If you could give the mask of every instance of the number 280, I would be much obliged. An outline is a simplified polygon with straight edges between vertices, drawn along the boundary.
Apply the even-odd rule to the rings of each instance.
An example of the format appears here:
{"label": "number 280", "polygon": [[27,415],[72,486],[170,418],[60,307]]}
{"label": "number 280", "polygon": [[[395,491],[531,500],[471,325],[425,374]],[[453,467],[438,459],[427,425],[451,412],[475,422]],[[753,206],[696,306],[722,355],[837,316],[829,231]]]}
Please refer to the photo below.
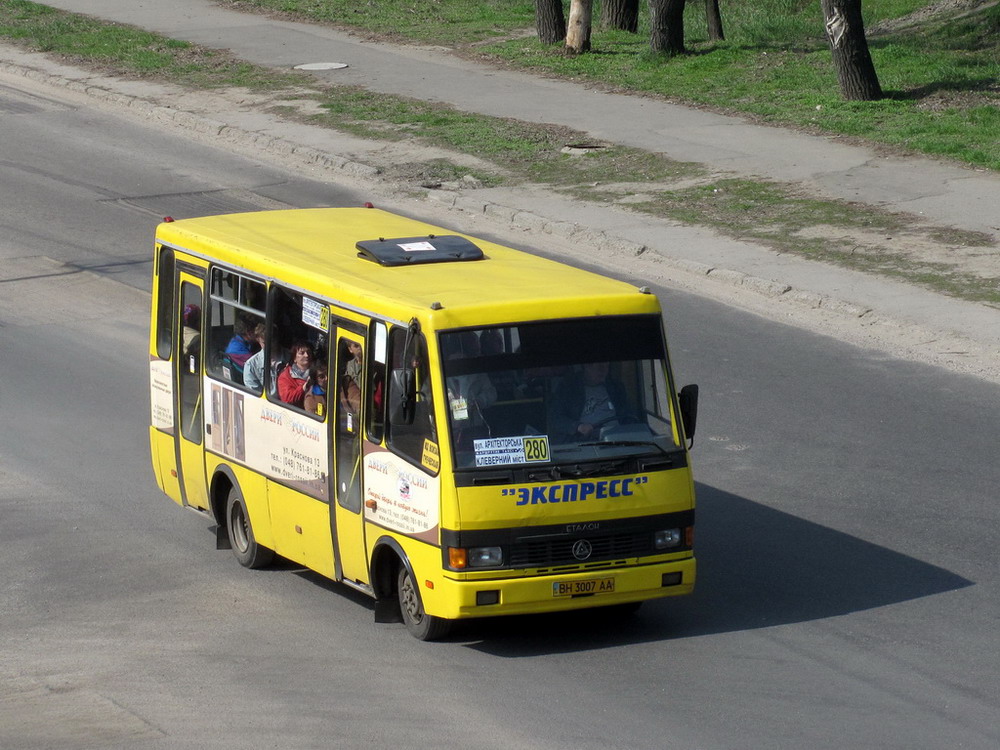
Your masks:
{"label": "number 280", "polygon": [[549,447],[547,437],[543,437],[524,438],[524,444],[525,458],[526,462],[539,462],[549,460]]}

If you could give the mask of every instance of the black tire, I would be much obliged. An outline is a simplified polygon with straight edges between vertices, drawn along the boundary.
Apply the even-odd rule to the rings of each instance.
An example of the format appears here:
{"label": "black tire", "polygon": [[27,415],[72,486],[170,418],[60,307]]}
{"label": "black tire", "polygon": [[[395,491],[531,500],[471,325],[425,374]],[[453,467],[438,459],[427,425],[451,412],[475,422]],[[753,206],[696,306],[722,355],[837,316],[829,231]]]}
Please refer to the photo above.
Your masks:
{"label": "black tire", "polygon": [[232,549],[236,558],[242,566],[252,569],[259,569],[270,565],[274,557],[274,551],[257,543],[252,528],[244,501],[237,487],[232,487],[228,496],[226,510],[226,522]]}
{"label": "black tire", "polygon": [[397,593],[402,619],[411,635],[420,640],[425,641],[435,640],[445,636],[450,632],[453,622],[446,619],[428,615],[424,611],[418,589],[406,565],[400,565],[397,580]]}

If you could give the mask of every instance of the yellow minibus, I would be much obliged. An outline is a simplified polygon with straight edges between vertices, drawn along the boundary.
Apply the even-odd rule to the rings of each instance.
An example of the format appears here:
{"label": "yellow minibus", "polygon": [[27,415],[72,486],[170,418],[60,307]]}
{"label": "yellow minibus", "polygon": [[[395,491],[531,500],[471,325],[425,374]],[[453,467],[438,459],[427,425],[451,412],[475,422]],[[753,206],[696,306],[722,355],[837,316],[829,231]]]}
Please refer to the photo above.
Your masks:
{"label": "yellow minibus", "polygon": [[632,610],[646,599],[691,593],[695,582],[693,539],[695,495],[688,450],[697,415],[697,386],[674,390],[659,302],[649,290],[370,207],[278,210],[164,221],[156,228],[150,334],[151,460],[160,489],[179,504],[208,516],[220,541],[249,569],[269,565],[275,554],[374,597],[376,621],[402,621],[417,639],[439,639],[458,619],[612,606]]}

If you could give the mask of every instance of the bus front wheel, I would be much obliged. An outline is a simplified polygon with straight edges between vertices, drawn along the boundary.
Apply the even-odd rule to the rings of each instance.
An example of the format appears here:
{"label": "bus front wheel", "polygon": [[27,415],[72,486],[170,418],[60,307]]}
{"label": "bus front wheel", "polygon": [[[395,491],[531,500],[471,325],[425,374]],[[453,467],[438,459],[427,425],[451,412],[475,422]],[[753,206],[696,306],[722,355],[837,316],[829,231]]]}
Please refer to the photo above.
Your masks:
{"label": "bus front wheel", "polygon": [[260,545],[256,541],[246,508],[245,503],[238,489],[234,486],[230,490],[227,501],[227,508],[226,515],[228,532],[234,554],[240,564],[247,568],[256,569],[265,567],[271,563],[274,555],[273,551]]}
{"label": "bus front wheel", "polygon": [[443,618],[427,615],[424,611],[417,586],[406,565],[400,565],[397,581],[398,598],[403,621],[411,635],[421,640],[426,641],[434,640],[445,636],[451,629],[451,621]]}

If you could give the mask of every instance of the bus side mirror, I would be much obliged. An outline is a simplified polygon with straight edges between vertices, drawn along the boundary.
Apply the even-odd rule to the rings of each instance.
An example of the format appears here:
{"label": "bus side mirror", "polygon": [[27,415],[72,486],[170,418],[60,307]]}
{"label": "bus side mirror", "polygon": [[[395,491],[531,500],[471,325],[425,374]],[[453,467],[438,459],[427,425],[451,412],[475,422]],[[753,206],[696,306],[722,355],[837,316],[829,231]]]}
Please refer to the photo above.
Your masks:
{"label": "bus side mirror", "polygon": [[699,387],[695,384],[690,384],[683,387],[679,394],[679,406],[686,436],[690,440],[692,446],[696,427],[697,419]]}
{"label": "bus side mirror", "polygon": [[391,398],[389,405],[389,419],[391,424],[398,425],[413,425],[415,413],[416,391],[415,384],[415,370],[411,367],[392,369],[390,390]]}

